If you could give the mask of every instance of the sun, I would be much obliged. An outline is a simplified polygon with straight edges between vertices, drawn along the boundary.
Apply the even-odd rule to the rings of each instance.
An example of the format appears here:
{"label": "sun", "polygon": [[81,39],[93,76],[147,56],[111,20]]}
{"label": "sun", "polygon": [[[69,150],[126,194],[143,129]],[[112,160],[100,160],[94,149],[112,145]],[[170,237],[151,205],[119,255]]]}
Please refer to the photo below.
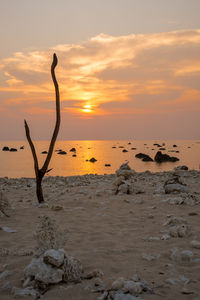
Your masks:
{"label": "sun", "polygon": [[82,111],[86,113],[92,113],[93,110],[90,108],[92,108],[90,104],[86,104],[88,105],[84,105]]}

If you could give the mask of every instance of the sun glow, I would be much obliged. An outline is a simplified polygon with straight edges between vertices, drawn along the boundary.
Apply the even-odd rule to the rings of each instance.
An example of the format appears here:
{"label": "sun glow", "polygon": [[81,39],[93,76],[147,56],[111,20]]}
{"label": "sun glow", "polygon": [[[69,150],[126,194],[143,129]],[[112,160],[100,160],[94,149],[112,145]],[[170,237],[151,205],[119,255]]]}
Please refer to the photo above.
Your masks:
{"label": "sun glow", "polygon": [[91,105],[89,103],[88,105],[84,105],[82,111],[85,113],[91,113],[94,111],[91,109]]}

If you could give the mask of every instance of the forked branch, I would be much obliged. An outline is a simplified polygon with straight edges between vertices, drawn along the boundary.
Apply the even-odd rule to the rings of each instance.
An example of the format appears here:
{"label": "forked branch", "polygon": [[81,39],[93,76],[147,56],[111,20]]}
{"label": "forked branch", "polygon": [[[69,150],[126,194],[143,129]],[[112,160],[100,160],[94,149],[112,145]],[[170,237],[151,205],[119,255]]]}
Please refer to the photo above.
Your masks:
{"label": "forked branch", "polygon": [[36,189],[38,200],[39,203],[44,202],[41,183],[44,176],[47,171],[52,155],[56,139],[59,131],[60,123],[60,102],[59,87],[56,79],[55,72],[55,67],[57,66],[57,62],[58,62],[56,54],[54,54],[53,57],[53,61],[51,67],[51,71],[52,79],[54,84],[56,97],[56,122],[54,130],[51,141],[49,147],[48,153],[45,161],[41,169],[39,169],[38,161],[34,145],[30,136],[30,133],[28,125],[26,121],[27,120],[24,120],[26,136],[31,149],[34,161],[34,166],[36,178]]}

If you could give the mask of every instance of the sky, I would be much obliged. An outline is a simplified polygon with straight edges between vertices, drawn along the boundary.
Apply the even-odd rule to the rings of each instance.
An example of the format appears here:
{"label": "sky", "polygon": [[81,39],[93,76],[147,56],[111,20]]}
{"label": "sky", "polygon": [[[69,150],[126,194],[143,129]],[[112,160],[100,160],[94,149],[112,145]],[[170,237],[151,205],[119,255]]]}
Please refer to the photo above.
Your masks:
{"label": "sky", "polygon": [[50,72],[53,53],[57,53],[58,61],[56,74],[60,89],[61,101],[61,126],[58,139],[63,140],[94,139],[200,139],[200,20],[199,16],[200,6],[199,0],[79,0],[68,1],[64,0],[0,0],[0,140],[25,140],[24,119],[28,122],[34,140],[47,140],[51,137],[55,122],[55,94]]}

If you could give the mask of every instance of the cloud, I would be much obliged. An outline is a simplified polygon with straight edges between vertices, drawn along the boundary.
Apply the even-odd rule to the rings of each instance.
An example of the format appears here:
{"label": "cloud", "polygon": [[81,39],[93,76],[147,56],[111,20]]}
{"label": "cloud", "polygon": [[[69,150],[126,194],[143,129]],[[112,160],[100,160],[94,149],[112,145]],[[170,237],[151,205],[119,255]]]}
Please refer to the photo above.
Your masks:
{"label": "cloud", "polygon": [[134,34],[116,37],[103,34],[99,35],[79,44],[56,45],[49,49],[42,51],[18,52],[7,58],[0,61],[0,69],[3,74],[1,78],[0,90],[2,94],[0,99],[2,108],[8,109],[14,105],[18,111],[24,111],[36,114],[40,114],[51,111],[55,107],[48,104],[54,101],[54,88],[51,80],[50,69],[52,53],[56,51],[59,61],[56,71],[57,77],[60,87],[63,112],[67,112],[80,117],[88,112],[83,110],[84,105],[91,105],[92,109],[90,116],[104,115],[129,114],[148,114],[164,112],[180,108],[185,111],[189,108],[195,110],[199,108],[200,93],[199,89],[200,65],[200,30],[183,30],[153,34]]}

